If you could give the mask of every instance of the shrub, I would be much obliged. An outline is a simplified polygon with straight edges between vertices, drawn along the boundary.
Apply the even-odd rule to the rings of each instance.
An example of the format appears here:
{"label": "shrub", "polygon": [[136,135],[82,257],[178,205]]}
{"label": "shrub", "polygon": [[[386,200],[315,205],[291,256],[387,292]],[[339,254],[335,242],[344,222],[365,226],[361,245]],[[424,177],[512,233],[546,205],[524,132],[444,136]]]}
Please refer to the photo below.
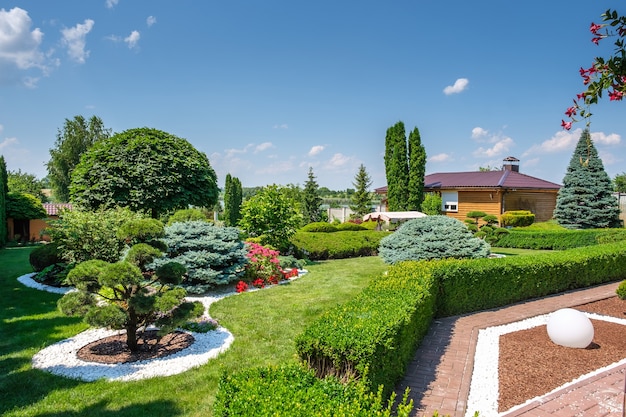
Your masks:
{"label": "shrub", "polygon": [[29,260],[32,267],[35,272],[39,272],[47,267],[61,262],[62,260],[59,255],[58,247],[56,243],[51,243],[49,244],[45,244],[38,247],[31,252],[29,256]]}
{"label": "shrub", "polygon": [[626,229],[597,229],[571,230],[563,228],[559,230],[511,229],[510,233],[498,235],[498,239],[493,244],[494,246],[503,247],[552,250],[561,250],[594,245],[598,244],[625,241],[626,239]]}
{"label": "shrub", "polygon": [[315,223],[310,223],[306,225],[299,230],[302,232],[319,232],[330,233],[338,231],[338,225],[336,226],[327,222],[313,222]]}
{"label": "shrub", "polygon": [[130,220],[142,218],[144,216],[132,212],[128,209],[119,209],[101,210],[95,212],[76,210],[62,212],[59,219],[50,221],[50,227],[46,230],[53,242],[57,243],[62,258],[69,263],[78,263],[93,259],[98,259],[110,262],[116,262],[120,260],[126,247],[125,243],[117,237],[117,231],[125,223]]}
{"label": "shrub", "polygon": [[68,274],[74,266],[73,264],[68,264],[60,262],[48,266],[33,276],[33,279],[38,282],[43,284],[57,287],[66,286],[66,278]]}
{"label": "shrub", "polygon": [[[215,402],[214,413],[215,417],[238,416],[251,416],[260,417],[281,416],[306,417],[311,416],[364,417],[376,416],[385,417],[395,416],[408,417],[413,407],[412,402],[407,402],[407,395],[394,407],[393,397],[389,402],[384,401],[380,390],[375,394],[368,391],[362,382],[354,381],[344,384],[332,377],[321,379],[316,378],[314,373],[295,363],[279,367],[273,366],[249,369],[230,374],[224,373],[220,380]],[[391,410],[395,407],[395,413]]]}
{"label": "shrub", "polygon": [[219,227],[204,221],[189,221],[175,223],[165,227],[165,235],[162,241],[168,246],[166,259],[156,259],[153,266],[158,266],[169,261],[175,261],[187,267],[187,275],[182,284],[190,293],[203,293],[218,285],[228,284],[239,280],[243,275],[245,266],[247,262],[247,251],[239,235],[240,231],[234,227]]}
{"label": "shrub", "polygon": [[360,224],[359,224],[351,222],[347,222],[339,224],[335,228],[339,231],[359,231],[366,230],[368,229]]}
{"label": "shrub", "polygon": [[625,280],[621,282],[616,291],[617,296],[622,300],[626,300],[626,280]]}
{"label": "shrub", "polygon": [[156,239],[164,237],[164,226],[159,220],[150,218],[140,218],[125,222],[118,230],[117,234],[118,238],[128,244],[133,244],[139,242],[149,242]]}
{"label": "shrub", "polygon": [[338,233],[302,232],[296,233],[291,239],[291,243],[294,244],[296,256],[313,260],[336,259],[364,256],[374,256],[378,254],[380,240],[389,234],[389,232],[373,231],[368,230],[366,231],[345,231]]}
{"label": "shrub", "polygon": [[515,211],[506,211],[501,215],[500,220],[501,226],[505,227],[509,226],[514,227],[520,227],[529,226],[534,223],[535,215],[529,211],[525,210],[519,210]]}
{"label": "shrub", "polygon": [[168,226],[172,224],[177,222],[196,221],[204,221],[208,222],[210,221],[202,210],[197,208],[186,209],[178,210],[171,215],[168,220],[167,224]]}
{"label": "shrub", "polygon": [[451,217],[443,216],[429,216],[411,220],[405,223],[394,233],[382,239],[380,243],[379,254],[386,263],[393,264],[408,260],[425,260],[451,258],[483,258],[489,256],[490,248],[488,243],[474,236],[462,222]]}

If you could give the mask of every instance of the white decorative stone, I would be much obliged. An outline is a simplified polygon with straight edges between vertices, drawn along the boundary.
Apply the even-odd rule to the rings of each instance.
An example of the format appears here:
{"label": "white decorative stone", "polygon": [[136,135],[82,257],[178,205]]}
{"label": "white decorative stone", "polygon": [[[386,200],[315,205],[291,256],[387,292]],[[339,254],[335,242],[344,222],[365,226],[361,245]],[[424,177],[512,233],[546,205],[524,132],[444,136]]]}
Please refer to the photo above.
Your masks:
{"label": "white decorative stone", "polygon": [[565,308],[556,311],[550,314],[547,324],[547,331],[550,338],[554,343],[565,347],[576,348],[587,348],[591,343],[594,336],[594,330],[593,325],[588,317],[580,311],[570,308]]}

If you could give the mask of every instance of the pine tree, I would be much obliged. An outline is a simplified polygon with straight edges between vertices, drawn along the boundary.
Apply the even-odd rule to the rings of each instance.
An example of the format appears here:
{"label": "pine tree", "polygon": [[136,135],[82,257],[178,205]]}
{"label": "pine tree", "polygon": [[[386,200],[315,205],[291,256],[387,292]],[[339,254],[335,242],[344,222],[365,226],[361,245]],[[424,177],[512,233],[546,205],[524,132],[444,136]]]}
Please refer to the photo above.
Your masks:
{"label": "pine tree", "polygon": [[302,212],[305,223],[321,222],[321,213],[320,208],[322,201],[322,199],[319,194],[319,187],[315,179],[312,167],[309,167],[308,180],[306,181],[302,195]]}
{"label": "pine tree", "polygon": [[408,197],[409,171],[407,157],[407,147],[405,129],[403,122],[399,121],[393,126],[387,129],[385,144],[385,158],[384,156],[387,184],[387,191],[388,207],[390,211],[404,211],[407,207]]}
{"label": "pine tree", "polygon": [[421,210],[421,205],[424,200],[424,181],[426,161],[426,152],[424,146],[422,145],[419,131],[416,126],[413,131],[409,134],[408,145],[408,149],[409,159],[408,164],[409,168],[408,199],[407,210],[413,211],[417,211]]}
{"label": "pine tree", "polygon": [[361,164],[357,174],[353,183],[352,183],[356,190],[351,199],[353,203],[350,207],[353,212],[355,217],[360,218],[371,212],[372,200],[372,195],[368,188],[372,185],[372,181],[363,164]]}
{"label": "pine tree", "polygon": [[603,164],[591,139],[589,130],[585,128],[579,140],[563,180],[563,186],[558,192],[554,217],[562,226],[573,229],[620,227],[618,200],[612,195],[612,183],[604,169]]}
{"label": "pine tree", "polygon": [[7,236],[6,202],[8,191],[8,175],[5,161],[4,156],[0,156],[0,247],[2,247],[6,244]]}

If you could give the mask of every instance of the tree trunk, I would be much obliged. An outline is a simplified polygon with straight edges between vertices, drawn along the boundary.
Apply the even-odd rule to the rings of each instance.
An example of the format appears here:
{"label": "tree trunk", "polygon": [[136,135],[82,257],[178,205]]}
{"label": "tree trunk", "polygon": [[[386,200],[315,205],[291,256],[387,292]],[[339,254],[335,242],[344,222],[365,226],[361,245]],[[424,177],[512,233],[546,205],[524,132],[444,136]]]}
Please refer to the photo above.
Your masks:
{"label": "tree trunk", "polygon": [[128,347],[131,352],[138,352],[137,333],[137,328],[138,320],[137,315],[133,308],[129,308],[129,319],[126,326],[126,342]]}

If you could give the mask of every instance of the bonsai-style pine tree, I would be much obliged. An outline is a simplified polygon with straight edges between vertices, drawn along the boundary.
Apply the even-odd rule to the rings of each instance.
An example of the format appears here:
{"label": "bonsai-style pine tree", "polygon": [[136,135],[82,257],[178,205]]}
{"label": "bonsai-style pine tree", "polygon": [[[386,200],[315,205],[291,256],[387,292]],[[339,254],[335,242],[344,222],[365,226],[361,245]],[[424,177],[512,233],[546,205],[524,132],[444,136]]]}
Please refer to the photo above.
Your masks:
{"label": "bonsai-style pine tree", "polygon": [[309,167],[308,176],[308,180],[306,181],[302,195],[302,209],[303,219],[305,223],[312,223],[321,221],[322,218],[320,208],[322,201],[322,199],[319,194],[319,187],[315,179],[312,167]]}
{"label": "bonsai-style pine tree", "polygon": [[553,216],[561,226],[573,229],[620,227],[618,200],[612,195],[612,183],[604,169],[603,164],[591,139],[589,130],[585,128],[579,140],[563,180],[563,186],[559,191]]}
{"label": "bonsai-style pine tree", "polygon": [[156,219],[141,219],[122,227],[118,236],[126,242],[135,243],[130,249],[124,260],[113,263],[100,260],[88,260],[77,265],[68,275],[67,280],[79,291],[66,293],[58,302],[59,309],[66,315],[83,315],[86,322],[92,326],[126,330],[126,342],[131,353],[139,350],[138,339],[140,330],[152,324],[159,328],[158,335],[162,336],[169,333],[189,320],[202,315],[204,308],[200,302],[193,303],[184,301],[187,292],[182,288],[176,287],[181,281],[186,270],[184,266],[175,262],[169,262],[159,267],[154,271],[147,271],[145,267],[161,254],[161,250],[153,246],[161,246],[159,241],[154,239],[163,235],[163,225]]}

